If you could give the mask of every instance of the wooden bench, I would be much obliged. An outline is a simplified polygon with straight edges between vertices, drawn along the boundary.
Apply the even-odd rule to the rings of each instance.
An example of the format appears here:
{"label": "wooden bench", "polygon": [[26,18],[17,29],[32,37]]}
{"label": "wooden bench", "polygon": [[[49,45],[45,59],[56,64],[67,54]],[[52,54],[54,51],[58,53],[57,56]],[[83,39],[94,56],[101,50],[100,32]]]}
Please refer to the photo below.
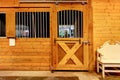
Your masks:
{"label": "wooden bench", "polygon": [[[116,41],[115,42],[114,44],[111,44],[110,41],[108,41],[104,43],[101,47],[97,49],[97,71],[99,74],[99,69],[103,70],[102,71],[102,77],[105,78],[105,72],[120,72],[120,70],[118,69],[111,69],[114,68],[120,68],[120,42]],[[108,68],[110,69],[107,69]]]}

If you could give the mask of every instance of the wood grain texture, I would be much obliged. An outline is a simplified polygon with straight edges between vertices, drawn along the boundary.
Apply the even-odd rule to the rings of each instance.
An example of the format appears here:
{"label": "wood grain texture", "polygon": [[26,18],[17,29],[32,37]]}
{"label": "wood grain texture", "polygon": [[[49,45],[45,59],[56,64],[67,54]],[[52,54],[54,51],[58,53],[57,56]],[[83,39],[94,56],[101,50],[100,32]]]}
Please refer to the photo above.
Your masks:
{"label": "wood grain texture", "polygon": [[[96,49],[105,42],[109,40],[115,40],[120,41],[120,13],[119,15],[120,11],[120,6],[119,8],[120,4],[119,3],[120,1],[116,0],[92,0],[93,12],[93,23],[94,21],[93,26],[93,40],[94,46],[93,44],[94,48],[93,47],[94,51],[95,56],[96,54]],[[95,58],[94,58],[96,62],[96,60],[96,55]],[[92,65],[95,66],[95,65],[96,64]]]}
{"label": "wood grain texture", "polygon": [[[51,66],[56,67],[57,61],[58,63],[57,59],[58,55],[55,54],[58,53],[58,49],[59,45],[56,45],[55,40],[57,37],[57,29],[58,31],[57,24],[57,11],[64,10],[79,10],[85,12],[84,17],[84,34],[85,38],[81,40],[88,40],[92,38],[92,36],[88,38],[88,34],[90,35],[88,32],[89,29],[92,30],[91,28],[88,28],[89,23],[88,18],[89,17],[88,14],[89,13],[88,8],[89,10],[88,5],[83,5],[76,3],[71,3],[65,4],[59,3],[61,4],[57,5],[53,3],[18,3],[18,0],[16,2],[13,0],[6,0],[10,3],[5,3],[5,1],[1,0],[0,1],[0,12],[5,12],[6,14],[6,19],[7,23],[6,26],[6,31],[7,37],[15,37],[15,12],[50,12],[50,38],[44,39],[46,38],[38,38],[40,39],[33,38],[25,39],[27,38],[20,39],[16,38],[16,43],[14,47],[10,47],[8,38],[0,38],[0,57],[1,55],[0,65],[1,65],[0,69],[11,70],[50,70]],[[84,53],[83,48],[81,48],[75,53],[77,58],[83,63],[84,63],[83,59],[85,58],[83,53]],[[80,39],[67,39],[71,41],[78,40]],[[94,56],[94,53],[90,52],[91,56]],[[78,66],[76,67],[74,67],[74,69],[78,70]],[[89,64],[94,63],[92,64],[96,63],[92,61],[93,62],[89,62]],[[69,68],[68,65],[66,68],[70,69],[71,68],[72,70],[72,67]],[[73,63],[72,61],[68,61],[69,63]],[[79,52],[83,52],[82,53],[79,55]],[[92,46],[90,49],[92,50]],[[90,55],[86,55],[87,57]],[[79,63],[78,61],[75,63]],[[82,41],[78,41],[81,42],[82,44]],[[93,69],[93,67],[91,64],[90,67],[91,65]],[[92,32],[91,30],[90,34]],[[33,63],[34,67],[32,65]],[[75,57],[74,55],[73,58]],[[56,62],[53,61],[55,61],[56,59]],[[3,4],[4,2],[4,6]],[[62,67],[61,68],[62,70]]]}
{"label": "wood grain texture", "polygon": [[[6,14],[6,36],[9,37],[15,37],[15,11],[13,9],[9,10]],[[13,19],[13,17],[14,17],[14,18]]]}
{"label": "wood grain texture", "polygon": [[16,46],[13,47],[9,46],[9,44],[7,38],[5,39],[0,39],[1,43],[0,41],[0,59],[1,57],[0,62],[1,69],[0,67],[0,69],[7,70],[49,70],[50,68],[50,60],[51,46],[50,39],[16,39]]}
{"label": "wood grain texture", "polygon": [[16,7],[20,4],[19,3],[18,1],[20,0],[7,0],[3,1],[5,0],[0,0],[0,7]]}

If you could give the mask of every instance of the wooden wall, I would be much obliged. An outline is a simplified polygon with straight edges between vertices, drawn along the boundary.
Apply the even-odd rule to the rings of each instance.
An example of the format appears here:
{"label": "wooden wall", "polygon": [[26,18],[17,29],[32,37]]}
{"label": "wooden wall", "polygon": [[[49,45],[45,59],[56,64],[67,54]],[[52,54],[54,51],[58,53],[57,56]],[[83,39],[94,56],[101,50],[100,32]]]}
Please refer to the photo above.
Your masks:
{"label": "wooden wall", "polygon": [[[15,40],[15,46],[9,46],[9,38],[15,38],[15,11],[18,10],[23,10],[18,8],[20,7],[24,8],[33,6],[33,5],[34,4],[30,4],[26,6],[25,4],[18,4],[18,0],[9,0],[3,1],[5,0],[0,0],[0,12],[6,13],[6,37],[2,38],[1,36],[0,39],[0,70],[50,70],[51,66],[51,38],[38,38],[40,39],[32,38],[26,38],[28,39],[22,38],[21,39],[17,38]],[[34,6],[37,7],[43,7],[43,4],[41,5],[35,4]],[[32,10],[37,11],[39,11],[36,9],[32,9]],[[31,10],[31,9],[28,8],[26,11]],[[48,7],[50,5],[47,5],[47,9]]]}
{"label": "wooden wall", "polygon": [[[0,70],[50,70],[51,66],[51,59],[50,59],[52,55],[51,56],[52,50],[51,52],[52,45],[51,41],[52,42],[50,38],[46,39],[34,39],[36,38],[30,39],[16,39],[16,45],[12,47],[10,46],[9,45],[9,38],[14,37],[15,37],[15,18],[12,17],[15,17],[15,11],[17,10],[21,10],[25,8],[31,9],[29,8],[33,7],[31,8],[47,8],[54,7],[53,4],[42,4],[34,3],[34,6],[32,3],[25,5],[27,4],[23,3],[19,4],[16,0],[8,0],[5,2],[4,0],[0,0],[0,12],[5,12],[6,14],[6,38],[0,38]],[[89,66],[92,71],[93,67],[94,62],[93,58],[94,58],[92,51],[93,49],[92,45],[90,47],[90,54],[89,58],[90,58]],[[89,32],[89,37],[91,43],[92,41],[91,37],[92,29],[92,23],[87,22],[89,25],[90,23]],[[87,17],[86,15],[87,19],[90,19]],[[93,16],[88,16],[90,17],[92,17]],[[27,9],[25,10],[29,11]],[[91,22],[92,18],[90,20]],[[20,7],[21,9],[18,8]],[[90,15],[92,14],[91,12]],[[54,5],[56,5],[55,3]],[[91,9],[91,6],[90,7]]]}
{"label": "wooden wall", "polygon": [[[44,40],[38,39],[16,39],[16,46],[14,47],[10,47],[9,44],[8,38],[0,38],[0,58],[1,56],[0,63],[0,70],[12,69],[13,70],[50,70],[50,65],[51,45],[51,40],[49,39],[42,39]],[[89,32],[93,33],[92,36],[90,34],[91,44],[92,45],[94,46],[90,48],[90,66],[91,70],[95,68],[96,66],[96,48],[103,44],[105,41],[110,40],[116,40],[120,41],[120,0],[91,0],[92,6],[92,13],[90,14],[92,18],[89,20],[92,20],[93,23],[89,23],[90,25],[89,30],[90,30]],[[18,2],[14,0],[9,0],[5,1],[8,3],[4,3],[3,4],[4,0],[0,0],[0,8],[5,7],[19,7],[17,6],[25,7],[32,6],[38,7],[39,5],[40,4],[36,4],[34,5],[30,4],[27,6],[24,4],[18,4]],[[46,6],[43,4],[42,3],[42,7]],[[7,36],[10,36],[14,34],[14,33]],[[40,48],[43,48],[41,51]],[[48,45],[50,46],[46,46],[46,44]],[[47,6],[49,7],[50,6],[46,5]],[[93,29],[93,30],[91,29],[92,27]],[[93,42],[92,40],[93,37]],[[92,52],[93,49],[93,54]],[[8,32],[9,34],[9,31]],[[35,44],[37,45],[34,45]],[[43,62],[44,61],[46,62]],[[30,63],[31,62],[33,63]]]}
{"label": "wooden wall", "polygon": [[[93,39],[94,49],[93,47],[94,51],[94,60],[96,60],[96,48],[103,44],[105,41],[110,40],[116,40],[120,41],[120,0],[92,0],[93,14]],[[94,65],[95,67],[95,64]]]}
{"label": "wooden wall", "polygon": [[19,5],[18,0],[0,0],[0,7],[17,7]]}
{"label": "wooden wall", "polygon": [[5,38],[1,38],[0,41],[0,70],[50,70],[50,62],[51,64],[50,60],[51,46],[50,39],[16,39],[16,45],[14,46],[9,46],[9,39]]}

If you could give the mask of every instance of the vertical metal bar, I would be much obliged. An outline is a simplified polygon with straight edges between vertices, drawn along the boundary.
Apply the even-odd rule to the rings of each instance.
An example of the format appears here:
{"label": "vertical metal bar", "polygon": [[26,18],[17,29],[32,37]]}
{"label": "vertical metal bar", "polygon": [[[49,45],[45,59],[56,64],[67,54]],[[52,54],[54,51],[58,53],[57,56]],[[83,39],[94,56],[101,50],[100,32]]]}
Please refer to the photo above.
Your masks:
{"label": "vertical metal bar", "polygon": [[35,32],[34,28],[35,30],[34,19],[34,13],[32,11],[32,31],[31,29],[32,33],[32,37],[34,38],[35,36]]}
{"label": "vertical metal bar", "polygon": [[61,25],[61,21],[60,12],[61,11],[57,12],[57,34],[59,38],[60,36],[60,34],[59,31],[60,33],[59,29],[60,31],[59,26]]}
{"label": "vertical metal bar", "polygon": [[26,37],[27,39],[28,31],[27,20],[27,12],[25,12],[25,19],[26,31]]}
{"label": "vertical metal bar", "polygon": [[36,12],[33,12],[33,24],[34,22],[33,26],[35,27],[33,27],[34,33],[34,38],[36,38]]}
{"label": "vertical metal bar", "polygon": [[23,33],[22,34],[24,38],[24,12],[22,12],[22,27],[23,25],[22,30]]}
{"label": "vertical metal bar", "polygon": [[[62,25],[62,15],[62,11],[60,11],[59,14],[61,14],[60,16],[59,16],[61,21],[60,25]],[[59,18],[58,19],[59,21]]]}
{"label": "vertical metal bar", "polygon": [[[63,27],[64,22],[63,21],[64,17],[62,16],[65,16],[61,14],[63,14],[63,11],[59,11],[61,12],[60,18],[61,16],[61,22],[60,26]],[[64,35],[61,35],[62,38]],[[60,31],[60,28],[59,29]],[[63,32],[63,31],[62,30],[62,32]]]}
{"label": "vertical metal bar", "polygon": [[19,27],[22,27],[20,19],[21,19],[21,12],[17,12],[19,13],[19,19],[18,30],[18,34],[19,34],[18,38],[21,38],[22,37],[21,28]]}
{"label": "vertical metal bar", "polygon": [[17,31],[16,33],[17,29],[17,21],[18,23],[17,16],[17,12],[15,12],[15,35],[17,35]]}
{"label": "vertical metal bar", "polygon": [[75,37],[77,37],[77,23],[76,16],[77,16],[76,13],[76,9],[75,11]]}
{"label": "vertical metal bar", "polygon": [[15,22],[16,30],[16,38],[18,34],[17,35],[18,28],[17,24],[18,26],[18,13],[16,11],[15,15],[16,23]]}
{"label": "vertical metal bar", "polygon": [[5,28],[4,32],[5,31],[4,35],[5,33],[5,37],[6,35],[6,13],[4,13],[5,17],[4,16],[5,20],[4,30]]}
{"label": "vertical metal bar", "polygon": [[[66,18],[66,24],[64,25],[68,26],[68,10],[66,10],[66,16],[65,14]],[[68,38],[68,33],[66,31],[66,38]]]}
{"label": "vertical metal bar", "polygon": [[79,33],[77,33],[79,38],[81,37],[80,32],[81,34],[80,27],[82,26],[79,25],[80,23],[79,24],[80,20],[80,11],[77,11],[78,15],[77,19],[78,17],[77,21],[78,25],[77,24],[78,30],[77,32]]}
{"label": "vertical metal bar", "polygon": [[23,25],[22,29],[23,33],[23,38],[24,36],[24,12],[22,12],[22,27]]}
{"label": "vertical metal bar", "polygon": [[73,37],[75,37],[75,33],[74,35],[75,29],[74,18],[74,11],[72,9],[72,24],[74,27],[73,33]]}
{"label": "vertical metal bar", "polygon": [[36,13],[38,12],[35,12],[33,16],[34,16],[34,35],[36,39],[36,16],[37,18]]}
{"label": "vertical metal bar", "polygon": [[40,12],[40,37],[42,37],[42,12]]}
{"label": "vertical metal bar", "polygon": [[[67,10],[67,26],[71,25],[69,23],[69,10]],[[69,38],[68,34],[68,30],[67,33],[67,38]]]}
{"label": "vertical metal bar", "polygon": [[17,27],[18,21],[18,12],[15,13],[15,19],[16,17],[15,21],[16,19],[15,27],[16,25],[16,37],[19,35],[17,33],[18,29],[18,25]]}
{"label": "vertical metal bar", "polygon": [[[62,23],[63,27],[66,25],[66,10],[62,11],[63,13],[62,17],[63,16],[64,16],[63,21],[64,19],[63,25]],[[65,37],[65,29],[64,31],[64,39]]]}
{"label": "vertical metal bar", "polygon": [[3,23],[1,19],[1,32],[0,30],[1,34],[2,36],[2,33]]}
{"label": "vertical metal bar", "polygon": [[22,26],[20,21],[21,19],[21,12],[19,12],[19,20],[18,27],[18,31],[19,35],[18,38],[21,38],[22,36],[21,30],[20,26]]}
{"label": "vertical metal bar", "polygon": [[39,38],[41,38],[41,12],[39,12]]}
{"label": "vertical metal bar", "polygon": [[17,26],[17,31],[16,32],[18,35],[15,37],[19,38],[19,34],[20,34],[19,31],[19,18],[20,16],[18,11],[17,13],[17,18],[18,22],[16,26]]}
{"label": "vertical metal bar", "polygon": [[20,26],[21,37],[20,38],[24,37],[23,36],[22,31],[23,24],[22,26],[22,20],[23,22],[22,17],[22,12],[19,13],[21,13],[20,16],[20,24],[19,28]]}
{"label": "vertical metal bar", "polygon": [[24,20],[23,22],[24,18],[23,13],[22,11],[22,39],[24,36],[23,37],[24,28],[23,30],[24,26],[23,27],[24,24]]}
{"label": "vertical metal bar", "polygon": [[25,12],[23,12],[23,33],[24,37],[26,37],[25,26],[26,28],[25,21]]}
{"label": "vertical metal bar", "polygon": [[71,21],[71,10],[69,10],[69,20],[70,30],[69,37],[71,37],[71,32],[72,28]]}
{"label": "vertical metal bar", "polygon": [[32,32],[33,28],[33,23],[32,18],[33,20],[32,11],[31,14],[31,38],[35,38],[33,36],[33,30]]}
{"label": "vertical metal bar", "polygon": [[[68,26],[68,10],[66,10],[66,19],[65,20],[66,20],[66,26]],[[66,32],[66,39],[68,36],[67,36],[67,32]],[[67,31],[67,30],[66,30]]]}
{"label": "vertical metal bar", "polygon": [[26,19],[26,12],[24,12],[24,23],[25,29],[24,27],[25,33],[25,39],[27,36],[27,30]]}
{"label": "vertical metal bar", "polygon": [[81,26],[80,24],[81,28],[81,37],[83,37],[83,28],[84,30],[83,25],[83,12],[81,12]]}
{"label": "vertical metal bar", "polygon": [[17,36],[16,34],[17,39],[19,35],[18,30],[19,32],[19,26],[18,28],[19,22],[19,12],[15,12],[17,13],[16,17],[17,16],[18,23],[16,25],[17,28],[16,31]]}
{"label": "vertical metal bar", "polygon": [[36,24],[35,28],[35,32],[36,38],[38,38],[37,35],[37,29],[38,25],[37,27],[38,22],[37,19],[38,21],[37,17],[38,19],[37,13],[36,11],[35,15],[36,13],[35,19],[36,17],[35,22],[35,26]]}
{"label": "vertical metal bar", "polygon": [[43,38],[43,12],[41,12],[41,38]]}
{"label": "vertical metal bar", "polygon": [[4,25],[3,27],[4,24],[2,19],[1,18],[0,25],[0,34],[2,37],[2,34],[3,30],[2,32]]}
{"label": "vertical metal bar", "polygon": [[79,22],[79,11],[77,11],[77,36],[79,39],[80,35],[80,30],[79,27],[80,29]]}
{"label": "vertical metal bar", "polygon": [[42,39],[43,37],[43,15],[44,13],[42,11]]}
{"label": "vertical metal bar", "polygon": [[40,37],[42,37],[42,12],[40,12]]}
{"label": "vertical metal bar", "polygon": [[3,27],[4,23],[2,18],[1,25],[1,35],[3,36],[2,32],[3,34],[3,29],[4,25]]}
{"label": "vertical metal bar", "polygon": [[45,30],[46,28],[45,33],[45,38],[47,38],[47,13],[49,12],[46,12],[45,15],[45,25],[46,23]]}
{"label": "vertical metal bar", "polygon": [[32,38],[32,34],[31,29],[32,31],[32,25],[31,27],[32,23],[32,12],[29,12],[30,20],[29,18],[30,28],[30,38]]}
{"label": "vertical metal bar", "polygon": [[59,27],[61,23],[60,22],[60,16],[59,15],[60,11],[58,12],[57,13],[57,37],[60,37],[59,34],[60,36],[59,31]]}
{"label": "vertical metal bar", "polygon": [[29,37],[30,32],[29,31],[28,19],[28,11],[26,14],[26,19],[27,17],[26,22],[28,33],[27,37]]}
{"label": "vertical metal bar", "polygon": [[45,12],[43,12],[43,38],[45,38]]}
{"label": "vertical metal bar", "polygon": [[65,18],[66,14],[65,16],[66,13],[64,9],[64,12],[62,11],[64,15],[61,14],[61,16],[64,16],[63,21],[64,19],[64,23],[61,25],[65,25],[66,21],[66,16]]}
{"label": "vertical metal bar", "polygon": [[37,34],[38,36],[37,37],[39,38],[39,23],[40,25],[39,17],[39,12],[37,12],[37,25],[38,23],[37,28]]}
{"label": "vertical metal bar", "polygon": [[27,29],[26,22],[26,12],[24,12],[24,24],[23,22],[24,26],[24,30],[25,34],[24,36],[26,39],[26,27]]}

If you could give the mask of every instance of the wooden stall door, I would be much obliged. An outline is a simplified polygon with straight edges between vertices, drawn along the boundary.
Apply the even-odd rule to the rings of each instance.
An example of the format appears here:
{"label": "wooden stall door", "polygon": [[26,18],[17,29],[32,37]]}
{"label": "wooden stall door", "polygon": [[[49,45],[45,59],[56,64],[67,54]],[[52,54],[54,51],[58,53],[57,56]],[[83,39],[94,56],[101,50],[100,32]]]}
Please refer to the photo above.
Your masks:
{"label": "wooden stall door", "polygon": [[75,4],[71,5],[60,4],[55,6],[53,13],[54,11],[54,22],[52,23],[54,27],[53,32],[53,54],[52,59],[53,65],[52,69],[55,70],[88,70],[88,32],[87,17],[87,12],[86,5]]}

